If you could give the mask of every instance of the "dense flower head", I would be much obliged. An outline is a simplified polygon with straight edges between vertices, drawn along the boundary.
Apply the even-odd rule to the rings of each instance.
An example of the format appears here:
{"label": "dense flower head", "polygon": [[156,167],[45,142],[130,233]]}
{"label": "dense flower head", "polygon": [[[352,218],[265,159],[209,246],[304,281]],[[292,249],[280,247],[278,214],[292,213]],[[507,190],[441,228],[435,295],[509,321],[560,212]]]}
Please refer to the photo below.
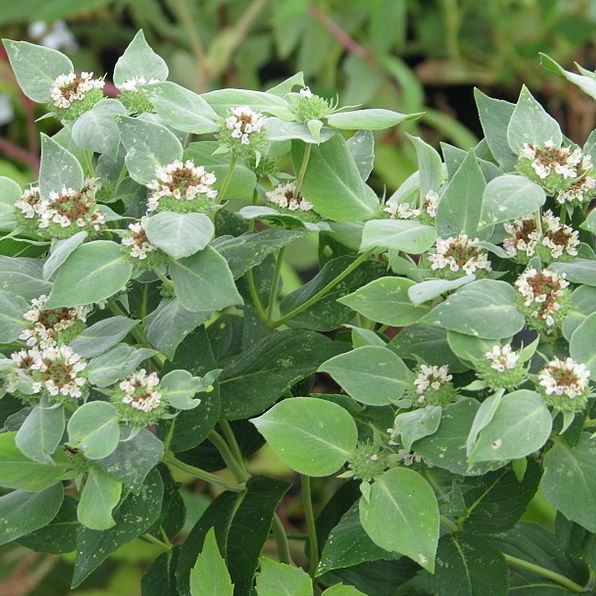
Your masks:
{"label": "dense flower head", "polygon": [[509,369],[515,368],[519,359],[519,353],[514,352],[510,344],[504,346],[494,345],[492,349],[485,353],[485,357],[489,360],[491,368],[499,372],[503,372]]}
{"label": "dense flower head", "polygon": [[265,120],[264,116],[260,113],[253,110],[247,106],[239,106],[230,109],[230,115],[225,118],[224,124],[232,139],[238,139],[242,145],[247,145],[251,144],[251,139],[260,132],[264,124]]}
{"label": "dense flower head", "polygon": [[146,229],[147,218],[145,215],[137,222],[129,224],[127,235],[122,238],[122,245],[126,247],[128,255],[136,261],[144,261],[148,263],[152,262],[151,256],[160,250],[155,245],[151,244],[147,236]]}
{"label": "dense flower head", "polygon": [[82,72],[79,74],[73,73],[65,74],[58,76],[50,88],[51,104],[61,117],[68,118],[76,118],[84,111],[88,110],[103,97],[101,90],[105,85],[104,79],[94,78],[92,72]]}
{"label": "dense flower head", "polygon": [[206,210],[212,208],[219,192],[212,188],[217,179],[214,173],[206,171],[205,167],[196,165],[192,160],[177,160],[164,166],[157,166],[155,172],[156,178],[146,185],[153,191],[147,198],[147,211],[168,210],[182,212]]}
{"label": "dense flower head", "polygon": [[429,255],[432,270],[447,270],[447,272],[470,275],[480,270],[491,271],[491,265],[486,254],[479,249],[475,244],[480,240],[477,238],[471,239],[465,234],[459,234],[458,236],[446,238],[437,238],[436,243],[436,252]]}
{"label": "dense flower head", "polygon": [[503,346],[497,344],[484,354],[484,358],[475,363],[478,376],[485,382],[487,386],[493,389],[512,388],[517,386],[526,380],[527,376],[527,371],[520,359],[520,353],[514,351],[509,343]]}
{"label": "dense flower head", "polygon": [[[549,192],[558,193],[557,198],[558,202],[577,201],[579,197],[578,193],[586,191],[589,195],[594,187],[594,181],[591,175],[592,163],[590,156],[583,154],[580,148],[562,147],[557,147],[552,140],[548,140],[541,146],[531,143],[524,143],[519,155],[518,166],[520,172],[532,179],[542,186]],[[561,194],[573,188],[572,195]],[[579,202],[584,201],[587,196],[582,198]],[[580,186],[576,184],[581,181]]]}
{"label": "dense flower head", "polygon": [[300,192],[296,193],[296,182],[287,182],[277,186],[266,194],[267,199],[271,202],[282,208],[292,211],[300,210],[301,211],[310,211],[313,209],[313,205],[304,198]]}
{"label": "dense flower head", "polygon": [[121,92],[119,99],[129,111],[130,113],[135,114],[154,111],[153,105],[143,90],[139,88],[143,85],[161,82],[158,79],[152,78],[148,80],[141,76],[136,76],[126,80],[120,84],[119,88]]}
{"label": "dense flower head", "polygon": [[567,303],[566,289],[569,284],[564,275],[552,271],[546,270],[539,272],[535,268],[530,268],[520,275],[514,283],[519,297],[518,301],[520,309],[527,317],[528,324],[536,328],[552,327],[566,315]]}
{"label": "dense flower head", "polygon": [[145,425],[153,423],[160,419],[168,405],[159,390],[160,379],[155,372],[147,373],[146,369],[140,369],[119,383],[118,388],[112,398],[113,403],[117,406],[121,419],[139,425]]}
{"label": "dense flower head", "polygon": [[20,198],[15,202],[15,206],[23,217],[26,219],[32,219],[39,215],[39,211],[41,200],[40,191],[37,185],[25,190]]}
{"label": "dense flower head", "polygon": [[138,87],[143,85],[156,83],[160,82],[159,79],[153,78],[148,80],[141,76],[136,76],[129,79],[120,84],[119,89],[122,91],[135,92],[139,91]]}
{"label": "dense flower head", "polygon": [[329,101],[320,96],[313,93],[309,87],[303,87],[298,94],[292,94],[293,111],[298,121],[303,122],[307,122],[314,119],[321,119],[330,115],[335,109],[336,105],[331,105]]}
{"label": "dense flower head", "polygon": [[452,376],[449,372],[448,364],[440,366],[434,365],[421,364],[417,370],[416,376],[413,381],[413,392],[411,392],[414,402],[417,407],[423,407],[429,405],[444,405],[452,402],[457,394],[455,389],[451,382]]}
{"label": "dense flower head", "polygon": [[584,364],[575,362],[571,357],[564,359],[554,358],[538,374],[539,387],[547,403],[563,411],[580,411],[584,409],[589,391],[590,372]]}
{"label": "dense flower head", "polygon": [[348,462],[349,474],[356,479],[370,481],[380,476],[386,468],[388,463],[387,457],[389,453],[380,445],[369,441],[365,441],[357,444]]}
{"label": "dense flower head", "polygon": [[19,339],[24,340],[28,346],[32,347],[36,345],[43,349],[53,346],[60,342],[67,342],[83,329],[88,316],[93,310],[93,305],[85,305],[73,307],[64,307],[56,309],[43,309],[48,299],[48,295],[41,295],[40,297],[31,301],[33,307],[23,314],[23,318],[31,325],[20,334]]}
{"label": "dense flower head", "polygon": [[[29,350],[24,350],[13,353],[11,357],[17,368],[30,377],[34,394],[45,393],[50,400],[58,403],[81,398],[88,382],[86,377],[82,374],[87,365],[71,347],[64,345],[59,345],[41,349],[34,347]],[[9,381],[9,391],[15,390]]]}

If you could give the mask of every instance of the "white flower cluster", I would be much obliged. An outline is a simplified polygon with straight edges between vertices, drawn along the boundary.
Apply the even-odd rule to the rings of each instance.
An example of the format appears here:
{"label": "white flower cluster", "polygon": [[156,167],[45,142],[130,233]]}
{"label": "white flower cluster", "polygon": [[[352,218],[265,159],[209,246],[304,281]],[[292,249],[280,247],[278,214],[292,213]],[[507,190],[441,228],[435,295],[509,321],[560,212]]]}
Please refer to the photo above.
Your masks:
{"label": "white flower cluster", "polygon": [[146,369],[140,369],[119,384],[120,389],[125,392],[122,398],[122,403],[130,405],[131,408],[145,412],[150,412],[158,408],[161,404],[162,394],[156,390],[159,384],[159,376],[154,372],[147,374]]}
{"label": "white flower cluster", "polygon": [[429,390],[436,391],[440,389],[452,379],[452,375],[448,374],[448,365],[439,366],[422,364],[420,366],[419,372],[413,383],[416,389],[416,394],[420,395],[417,401],[421,403],[425,400],[424,393]]}
{"label": "white flower cluster", "polygon": [[140,85],[151,84],[160,82],[159,79],[153,78],[147,80],[141,76],[137,76],[123,82],[119,87],[120,91],[125,91],[134,92],[138,91],[138,86]]}
{"label": "white flower cluster", "polygon": [[231,109],[231,115],[225,118],[225,124],[226,128],[232,131],[231,136],[240,140],[242,144],[250,144],[250,134],[259,132],[264,124],[265,118],[261,113],[254,111],[249,106],[239,106]]}
{"label": "white flower cluster", "polygon": [[[555,199],[559,204],[563,204],[567,202],[572,202],[576,201],[580,203],[590,197],[596,188],[596,179],[588,174],[585,174],[579,179],[573,182],[569,188],[559,192],[555,197]],[[585,159],[590,159],[587,155]],[[590,167],[592,165],[590,160]]]}
{"label": "white flower cluster", "polygon": [[511,235],[503,240],[503,247],[508,255],[514,257],[520,252],[531,258],[536,252],[536,248],[539,243],[548,249],[552,259],[557,259],[565,255],[576,256],[579,243],[578,232],[569,226],[561,223],[560,218],[555,216],[549,209],[541,217],[542,236],[536,226],[535,220],[533,216],[518,218],[509,223],[504,224],[504,230]]}
{"label": "white flower cluster", "polygon": [[461,234],[455,237],[444,238],[437,238],[436,243],[436,252],[428,257],[431,264],[431,269],[436,270],[448,268],[453,272],[457,272],[462,270],[469,275],[480,269],[491,271],[491,265],[486,254],[481,252],[479,248],[474,245],[479,242],[478,238],[471,239],[465,234]]}
{"label": "white flower cluster", "polygon": [[552,359],[543,370],[538,375],[540,384],[547,395],[551,395],[566,396],[570,398],[575,398],[585,393],[589,384],[590,372],[584,364],[577,363],[569,357],[564,360],[557,358]]}
{"label": "white flower cluster", "polygon": [[64,228],[74,225],[81,228],[89,226],[97,232],[105,222],[104,216],[96,207],[95,201],[81,191],[76,191],[71,188],[62,187],[61,192],[51,191],[48,200],[41,200],[37,207],[37,211],[40,218],[39,229],[48,228],[52,222]]}
{"label": "white flower cluster", "polygon": [[437,192],[433,190],[429,190],[426,194],[423,203],[422,207],[427,213],[431,217],[436,217],[439,200],[439,196]]}
{"label": "white flower cluster", "polygon": [[515,368],[519,359],[520,355],[512,350],[511,344],[508,344],[504,346],[494,345],[492,349],[485,353],[485,357],[490,361],[491,368],[499,372],[503,372],[506,370]]}
{"label": "white flower cluster", "polygon": [[[18,367],[26,371],[32,379],[32,386],[35,393],[45,390],[52,397],[61,396],[77,398],[82,397],[82,389],[87,383],[87,379],[80,374],[88,365],[81,360],[81,356],[68,346],[63,345],[59,346],[51,346],[41,350],[37,347],[13,353],[11,357]],[[9,392],[15,389],[9,386]]]}
{"label": "white flower cluster", "polygon": [[24,191],[22,196],[15,202],[15,207],[20,210],[23,216],[27,219],[31,219],[39,215],[39,207],[41,200],[39,186],[34,186]]}
{"label": "white flower cluster", "polygon": [[73,307],[65,307],[57,309],[44,310],[44,306],[48,299],[48,295],[42,295],[38,298],[32,300],[32,308],[23,314],[23,318],[32,323],[31,327],[25,330],[19,335],[19,339],[24,340],[29,347],[37,345],[41,348],[44,349],[55,345],[58,333],[72,327],[78,323],[85,323],[88,315],[93,311],[93,305],[85,305]]}
{"label": "white flower cluster", "polygon": [[158,248],[150,243],[147,236],[145,227],[148,218],[144,215],[139,222],[133,223],[128,226],[128,229],[132,232],[131,235],[122,239],[122,245],[130,247],[130,255],[141,260],[146,259],[149,253],[156,251]]}
{"label": "white flower cluster", "polygon": [[565,278],[565,274],[559,274],[552,271],[546,270],[539,272],[535,268],[530,268],[519,276],[514,285],[523,298],[523,306],[535,308],[532,313],[533,317],[544,320],[547,326],[553,326],[555,323],[553,316],[561,307],[559,300],[564,294],[564,289],[570,284]]}
{"label": "white flower cluster", "polygon": [[411,204],[406,202],[398,203],[388,201],[383,211],[389,213],[391,219],[406,219],[417,218],[424,212],[433,218],[436,216],[439,199],[439,195],[433,190],[429,190],[425,196],[422,206],[422,209],[414,208]]}
{"label": "white flower cluster", "polygon": [[293,211],[300,210],[305,211],[309,211],[313,209],[313,205],[305,199],[304,199],[300,193],[296,194],[296,182],[287,182],[277,186],[272,190],[266,193],[266,196],[269,201],[283,208]]}
{"label": "white flower cluster", "polygon": [[589,156],[584,156],[581,149],[577,148],[572,151],[567,147],[560,148],[555,146],[553,140],[549,140],[544,143],[543,149],[531,143],[524,143],[519,156],[522,159],[527,159],[531,161],[531,167],[539,178],[544,179],[548,177],[553,172],[560,175],[565,179],[572,179],[578,177],[578,165],[582,170],[588,169],[593,165]]}
{"label": "white flower cluster", "polygon": [[192,160],[181,161],[177,160],[164,166],[157,166],[155,170],[156,178],[147,184],[148,188],[154,191],[147,199],[147,211],[151,212],[157,210],[161,197],[170,197],[181,201],[194,199],[201,194],[209,198],[216,198],[219,192],[211,187],[216,181],[216,175],[206,171],[205,167],[196,165]]}
{"label": "white flower cluster", "polygon": [[74,101],[83,100],[88,92],[94,89],[102,89],[105,83],[102,79],[93,78],[93,72],[81,72],[80,75],[73,73],[60,75],[54,82],[50,90],[50,95],[53,101],[54,106],[58,108],[65,109],[69,108]]}

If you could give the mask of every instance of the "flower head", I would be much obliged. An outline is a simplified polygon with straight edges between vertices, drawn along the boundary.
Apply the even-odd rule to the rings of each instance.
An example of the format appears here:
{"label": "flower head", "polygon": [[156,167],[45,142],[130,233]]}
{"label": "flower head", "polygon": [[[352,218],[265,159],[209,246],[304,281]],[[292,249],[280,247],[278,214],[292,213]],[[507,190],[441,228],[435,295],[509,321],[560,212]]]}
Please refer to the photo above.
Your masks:
{"label": "flower head", "polygon": [[105,84],[103,79],[94,78],[92,72],[82,72],[79,74],[73,73],[65,74],[58,76],[53,83],[50,89],[50,94],[52,102],[52,107],[56,109],[61,117],[72,119],[76,118],[83,112],[89,109],[103,97],[101,90]]}
{"label": "flower head", "polygon": [[313,93],[309,87],[303,87],[298,94],[291,94],[288,96],[292,104],[292,109],[298,121],[303,122],[307,122],[310,120],[321,120],[333,113],[337,106],[320,96]]}
{"label": "flower head", "polygon": [[413,390],[412,395],[414,400],[414,404],[418,407],[423,407],[427,405],[444,405],[452,402],[456,396],[457,393],[451,382],[452,378],[447,365],[438,366],[434,365],[421,364],[418,369],[417,374],[413,381]]}
{"label": "flower head", "polygon": [[313,205],[305,199],[300,192],[296,193],[296,182],[287,182],[277,186],[272,190],[266,193],[266,196],[269,201],[284,209],[292,211],[300,210],[301,211],[310,211],[313,209]]}
{"label": "flower head", "polygon": [[218,191],[212,188],[216,181],[216,176],[211,172],[207,172],[204,166],[196,166],[192,160],[181,161],[176,160],[168,165],[155,167],[156,178],[146,185],[153,191],[147,198],[147,211],[166,210],[181,212],[190,212],[207,210],[214,206],[214,200],[218,195]]}
{"label": "flower head", "polygon": [[140,86],[148,84],[159,83],[159,79],[153,78],[147,80],[142,76],[135,76],[123,82],[118,88],[122,91],[135,92],[139,91],[138,86]]}
{"label": "flower head", "polygon": [[477,374],[491,389],[512,388],[517,386],[527,379],[527,371],[520,359],[520,353],[515,352],[509,344],[502,346],[496,344],[489,351],[485,353],[483,359],[479,359],[476,363]]}
{"label": "flower head", "polygon": [[436,243],[436,252],[428,256],[432,270],[447,270],[447,272],[470,275],[480,270],[491,271],[491,265],[486,255],[474,244],[480,241],[477,238],[471,239],[465,234],[461,234],[455,237],[444,238],[437,238]]}
{"label": "flower head", "polygon": [[153,78],[148,80],[141,76],[136,76],[126,80],[120,84],[119,88],[121,92],[119,99],[132,114],[137,114],[145,112],[150,112],[154,111],[153,105],[145,93],[140,87],[147,84],[160,83],[159,79]]}
{"label": "flower head", "polygon": [[148,374],[145,369],[140,369],[121,382],[112,398],[113,403],[117,406],[122,420],[138,425],[152,424],[161,418],[167,406],[166,401],[159,390],[159,376],[154,372]]}
{"label": "flower head", "polygon": [[512,257],[525,257],[529,258],[535,255],[536,245],[540,238],[540,234],[537,229],[535,219],[533,216],[517,218],[510,223],[504,223],[504,229],[510,235],[503,240],[503,247],[507,254]]}
{"label": "flower head", "polygon": [[162,262],[164,256],[158,248],[149,241],[146,231],[147,217],[145,215],[137,222],[128,225],[128,231],[122,240],[122,245],[126,248],[126,252],[136,265],[145,268],[152,268]]}
{"label": "flower head", "polygon": [[348,462],[348,467],[350,471],[349,475],[357,479],[370,481],[380,476],[386,468],[388,464],[388,452],[379,444],[368,441],[364,441],[357,444]]}
{"label": "flower head", "polygon": [[584,364],[577,363],[569,357],[564,360],[554,357],[538,375],[539,387],[547,403],[561,410],[574,412],[583,410],[586,404],[589,391],[590,372]]}
{"label": "flower head", "polygon": [[82,330],[89,314],[93,309],[93,305],[86,305],[74,307],[64,307],[56,309],[43,309],[48,299],[48,295],[41,295],[40,297],[31,301],[33,307],[22,316],[31,325],[20,334],[19,338],[24,341],[31,347],[37,345],[42,349],[53,346],[60,342],[68,342]]}
{"label": "flower head", "polygon": [[437,192],[431,189],[426,194],[422,206],[423,210],[432,218],[436,217],[439,201],[439,196]]}
{"label": "flower head", "polygon": [[570,257],[578,255],[577,248],[579,244],[578,232],[569,226],[561,223],[560,218],[554,216],[551,210],[547,210],[542,216],[542,225],[543,235],[541,243],[547,250],[546,256],[543,251],[539,251],[540,255],[548,260],[554,260],[563,257]]}
{"label": "flower head", "polygon": [[253,136],[258,135],[264,124],[265,119],[262,114],[253,110],[247,106],[240,106],[230,109],[230,115],[225,118],[225,128],[229,131],[232,138],[239,140],[242,145],[249,145]]}
{"label": "flower head", "polygon": [[39,212],[41,200],[39,188],[37,185],[25,190],[22,195],[15,203],[15,207],[19,210],[21,215],[26,219],[32,219],[39,215]]}
{"label": "flower head", "polygon": [[409,203],[405,202],[400,203],[388,202],[382,211],[389,213],[390,219],[410,219],[419,217],[421,213],[421,209],[413,208]]}
{"label": "flower head", "polygon": [[564,275],[547,270],[539,272],[535,269],[531,268],[522,273],[515,282],[515,286],[518,292],[518,304],[520,309],[526,316],[529,325],[539,329],[552,327],[566,315],[567,303],[566,289],[569,284]]}

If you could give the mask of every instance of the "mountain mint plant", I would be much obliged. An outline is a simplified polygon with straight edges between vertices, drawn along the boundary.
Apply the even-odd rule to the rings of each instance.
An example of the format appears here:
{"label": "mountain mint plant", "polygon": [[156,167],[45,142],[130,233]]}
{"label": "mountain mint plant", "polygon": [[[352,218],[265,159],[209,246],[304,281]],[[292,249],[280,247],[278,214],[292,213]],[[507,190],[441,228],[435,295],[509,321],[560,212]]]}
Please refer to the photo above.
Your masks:
{"label": "mountain mint plant", "polygon": [[[152,543],[164,552],[144,571],[142,594],[242,596],[313,595],[476,595],[594,593],[596,570],[593,548],[596,530],[596,414],[592,382],[596,379],[596,218],[590,209],[595,193],[596,131],[581,146],[569,139],[524,86],[516,104],[475,93],[485,137],[468,152],[444,143],[440,153],[420,138],[410,136],[419,169],[385,199],[369,181],[374,162],[374,130],[388,129],[419,115],[341,106],[310,91],[300,73],[265,91],[219,89],[199,95],[167,79],[168,68],[139,31],[109,77],[121,94],[104,96],[104,77],[78,71],[63,53],[19,41],[3,41],[23,94],[46,107],[59,132],[42,136],[39,178],[26,187],[0,177],[0,425],[0,540],[48,553],[74,553],[74,589],[116,550],[134,539]],[[318,245],[319,269],[312,279],[291,292],[282,286],[288,248]],[[191,478],[204,483],[211,503],[189,530],[179,486]],[[253,473],[250,456],[263,444],[293,472],[290,481]],[[304,524],[292,529],[276,512],[290,489],[302,493]],[[596,96],[594,73],[569,74],[544,55],[544,65]],[[536,502],[549,504],[549,522],[535,524]],[[278,549],[275,558],[261,556],[270,533]]]}

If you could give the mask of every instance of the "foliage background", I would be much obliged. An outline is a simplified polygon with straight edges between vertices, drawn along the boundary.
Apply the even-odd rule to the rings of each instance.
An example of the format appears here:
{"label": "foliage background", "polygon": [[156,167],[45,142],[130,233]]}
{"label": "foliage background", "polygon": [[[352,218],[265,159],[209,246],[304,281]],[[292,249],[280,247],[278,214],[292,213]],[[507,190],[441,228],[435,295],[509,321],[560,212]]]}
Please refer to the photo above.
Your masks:
{"label": "foliage background", "polygon": [[[301,69],[314,92],[327,98],[339,94],[342,104],[381,107],[408,113],[425,111],[425,117],[379,134],[372,184],[379,193],[392,192],[415,168],[413,149],[404,140],[404,133],[418,134],[436,146],[443,139],[466,150],[474,145],[481,133],[472,95],[474,85],[493,97],[516,101],[522,80],[558,120],[574,142],[582,143],[594,125],[595,104],[578,89],[539,67],[538,52],[545,51],[566,68],[575,60],[590,70],[596,66],[593,30],[596,24],[596,0],[324,0],[23,0],[13,3],[3,2],[0,11],[0,36],[47,44],[61,42],[59,49],[69,55],[79,70],[111,73],[116,60],[139,28],[143,28],[149,44],[170,64],[170,79],[199,92],[221,87],[265,89]],[[137,540],[116,553],[74,593],[68,590],[70,558],[42,555],[14,545],[0,548],[0,593],[4,596],[59,596],[72,593],[81,596],[138,595],[143,566],[156,555],[155,546]],[[43,115],[42,106],[35,106],[19,92],[5,54],[0,54],[0,173],[25,183],[36,178],[38,163],[38,138],[33,121]],[[295,288],[299,279],[308,280],[310,267],[316,262],[316,245],[306,239],[301,247],[297,242],[283,278],[286,293]],[[188,511],[187,527],[191,528],[211,499],[205,485],[180,476]],[[264,448],[251,461],[251,471],[283,477],[292,473]],[[281,510],[285,523],[297,533],[304,531],[300,501],[290,494]],[[532,502],[526,518],[552,525],[552,515],[540,496]],[[320,507],[334,490],[321,483],[315,499]],[[41,121],[40,129],[52,135],[55,122]],[[299,561],[303,547],[302,541],[292,541]]]}

